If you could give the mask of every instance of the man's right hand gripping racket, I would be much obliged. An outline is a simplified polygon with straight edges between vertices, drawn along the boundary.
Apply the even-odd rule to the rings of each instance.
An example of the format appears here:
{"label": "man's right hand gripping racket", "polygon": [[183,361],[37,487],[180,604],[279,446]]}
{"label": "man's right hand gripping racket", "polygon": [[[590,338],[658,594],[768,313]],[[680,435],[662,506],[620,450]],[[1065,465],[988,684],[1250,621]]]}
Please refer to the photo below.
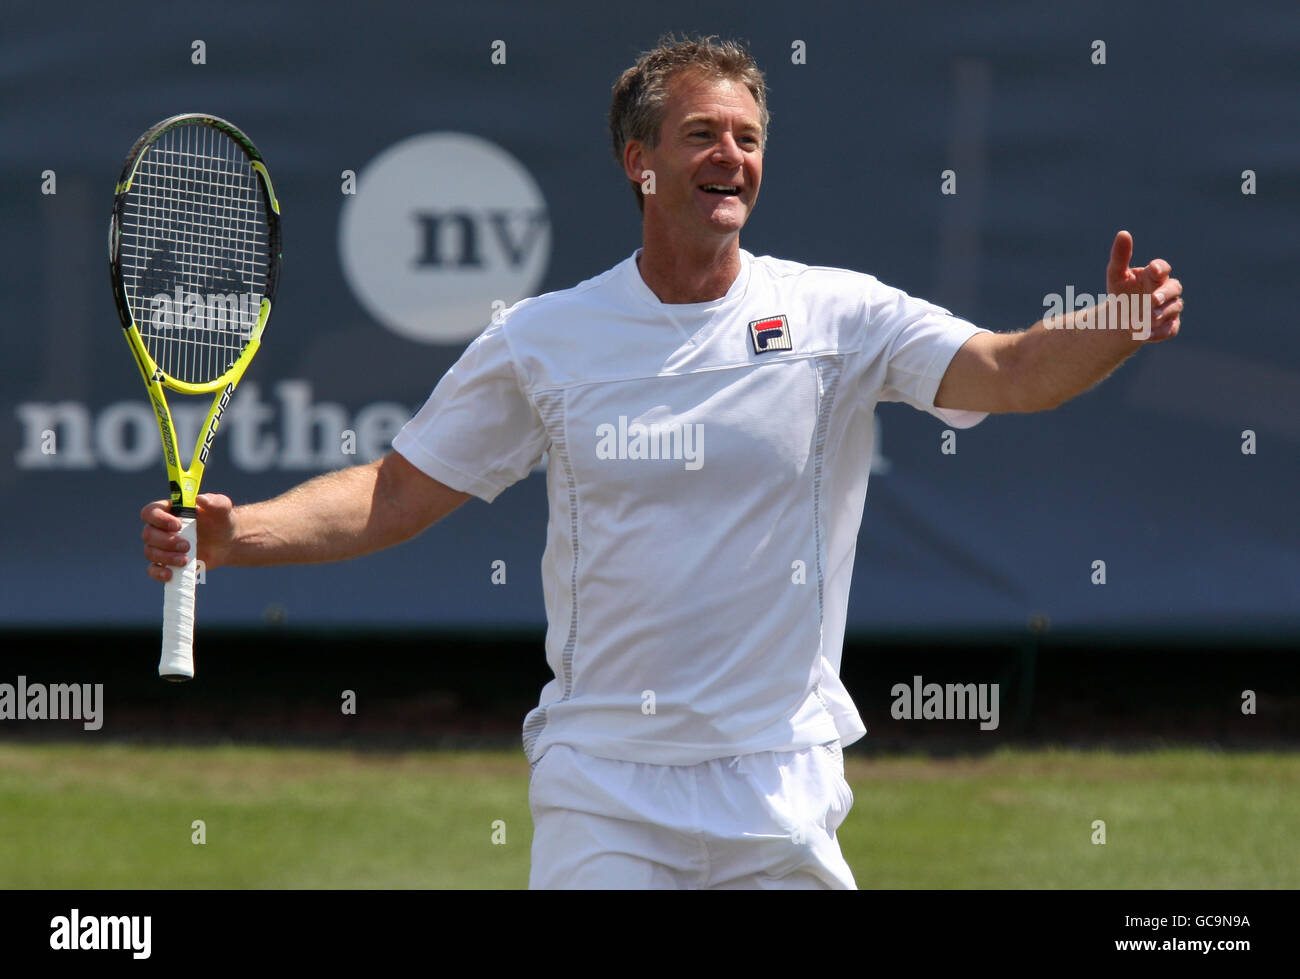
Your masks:
{"label": "man's right hand gripping racket", "polygon": [[[193,631],[197,561],[196,497],[217,429],[236,387],[258,349],[276,291],[280,261],[279,208],[263,158],[245,134],[223,118],[195,113],[166,118],[146,131],[128,153],[117,187],[110,227],[110,269],[117,310],[157,418],[169,483],[170,511],[180,517],[190,560],[165,584],[162,652],[158,675],[172,681],[193,678]],[[181,469],[180,449],[165,391],[213,397],[187,469]]]}

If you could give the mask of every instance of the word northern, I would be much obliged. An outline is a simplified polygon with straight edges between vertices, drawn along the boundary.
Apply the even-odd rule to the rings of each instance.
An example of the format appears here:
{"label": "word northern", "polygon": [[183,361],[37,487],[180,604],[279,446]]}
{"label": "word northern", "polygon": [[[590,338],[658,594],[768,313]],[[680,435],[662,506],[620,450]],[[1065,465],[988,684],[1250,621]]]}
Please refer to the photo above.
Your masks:
{"label": "word northern", "polygon": [[102,726],[103,684],[28,684],[25,675],[19,675],[16,684],[0,683],[0,720],[82,720],[84,730],[99,730]]}
{"label": "word northern", "polygon": [[251,293],[212,293],[205,296],[195,292],[185,292],[181,286],[176,286],[172,295],[160,292],[150,298],[149,325],[154,333],[185,330],[201,330],[246,335],[252,330],[260,313],[260,300]]}
{"label": "word northern", "polygon": [[646,425],[638,422],[629,423],[627,416],[620,415],[617,424],[603,423],[596,427],[596,457],[601,460],[675,460],[684,462],[684,469],[692,471],[699,470],[703,464],[704,423],[684,424],[671,423]]}
{"label": "word northern", "polygon": [[[383,401],[363,405],[355,412],[341,403],[315,400],[310,381],[289,378],[274,385],[275,399],[265,398],[257,382],[247,381],[239,387],[220,417],[221,438],[212,444],[218,453],[223,445],[236,469],[249,472],[333,469],[352,462],[369,462],[386,454],[392,439],[414,412],[414,407]],[[136,397],[97,407],[79,401],[23,402],[15,407],[23,435],[15,459],[18,469],[107,469],[133,472],[157,465],[161,446],[154,409]],[[170,406],[179,444],[192,445],[205,434],[206,405],[181,401]]]}
{"label": "word northern", "polygon": [[[1103,294],[1075,293],[1074,286],[1067,286],[1064,295],[1053,293],[1043,296],[1044,312],[1043,324],[1046,329],[1083,330],[1133,330],[1135,340],[1145,340],[1151,335],[1152,313],[1152,294]],[[1065,318],[1065,313],[1095,310],[1095,315]]]}

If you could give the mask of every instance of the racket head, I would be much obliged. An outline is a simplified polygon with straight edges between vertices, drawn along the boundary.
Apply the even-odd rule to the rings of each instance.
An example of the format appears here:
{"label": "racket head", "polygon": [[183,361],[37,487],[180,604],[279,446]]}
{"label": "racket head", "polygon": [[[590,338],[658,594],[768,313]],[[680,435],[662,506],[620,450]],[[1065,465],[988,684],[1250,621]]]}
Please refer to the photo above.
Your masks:
{"label": "racket head", "polygon": [[167,387],[192,394],[221,390],[259,340],[277,290],[281,257],[279,207],[263,157],[246,134],[227,120],[205,113],[188,113],[166,118],[148,129],[128,152],[117,186],[110,224],[109,261],[116,308],[136,354],[142,373]]}

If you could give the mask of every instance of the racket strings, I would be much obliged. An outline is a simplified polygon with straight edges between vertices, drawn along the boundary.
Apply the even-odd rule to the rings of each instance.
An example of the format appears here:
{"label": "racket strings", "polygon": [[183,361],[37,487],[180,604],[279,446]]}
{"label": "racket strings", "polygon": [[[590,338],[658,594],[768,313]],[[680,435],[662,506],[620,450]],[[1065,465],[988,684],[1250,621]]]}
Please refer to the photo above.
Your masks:
{"label": "racket strings", "polygon": [[146,347],[165,375],[185,382],[204,383],[219,377],[236,361],[251,338],[265,290],[269,259],[267,218],[259,178],[245,153],[228,135],[203,124],[187,124],[165,131],[144,153],[136,169],[123,214],[120,251],[122,273],[132,313]]}

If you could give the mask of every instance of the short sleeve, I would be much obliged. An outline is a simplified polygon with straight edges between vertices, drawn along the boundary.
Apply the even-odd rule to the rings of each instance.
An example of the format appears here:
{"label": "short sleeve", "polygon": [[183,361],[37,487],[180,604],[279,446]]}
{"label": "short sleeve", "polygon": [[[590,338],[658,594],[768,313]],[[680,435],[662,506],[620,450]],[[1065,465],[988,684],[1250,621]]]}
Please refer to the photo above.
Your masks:
{"label": "short sleeve", "polygon": [[456,490],[471,494],[489,502],[514,483],[527,476],[539,462],[549,440],[543,422],[521,386],[501,324],[494,324],[469,345],[459,360],[448,370],[418,413],[402,428],[393,440],[393,448],[419,470]]}
{"label": "short sleeve", "polygon": [[910,296],[899,290],[879,285],[870,307],[873,329],[884,330],[890,337],[886,353],[887,367],[885,383],[880,396],[881,401],[901,401],[935,416],[955,428],[970,428],[987,417],[987,412],[936,408],[934,399],[943,377],[956,352],[975,334],[988,331],[954,315],[942,307]]}

